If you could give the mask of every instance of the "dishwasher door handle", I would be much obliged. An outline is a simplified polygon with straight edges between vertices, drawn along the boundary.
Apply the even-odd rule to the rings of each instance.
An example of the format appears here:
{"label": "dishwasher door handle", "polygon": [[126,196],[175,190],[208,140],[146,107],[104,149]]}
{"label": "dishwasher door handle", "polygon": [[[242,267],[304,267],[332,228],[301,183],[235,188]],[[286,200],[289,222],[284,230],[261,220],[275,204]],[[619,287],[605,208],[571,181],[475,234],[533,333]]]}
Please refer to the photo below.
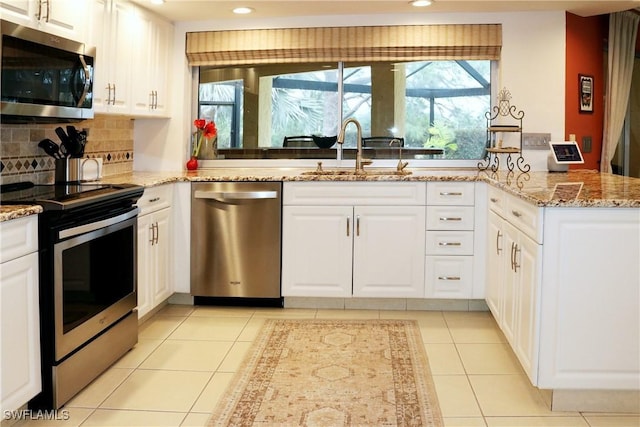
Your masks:
{"label": "dishwasher door handle", "polygon": [[261,199],[278,199],[278,191],[263,191],[229,192],[210,191],[196,190],[194,197],[200,199],[234,200]]}

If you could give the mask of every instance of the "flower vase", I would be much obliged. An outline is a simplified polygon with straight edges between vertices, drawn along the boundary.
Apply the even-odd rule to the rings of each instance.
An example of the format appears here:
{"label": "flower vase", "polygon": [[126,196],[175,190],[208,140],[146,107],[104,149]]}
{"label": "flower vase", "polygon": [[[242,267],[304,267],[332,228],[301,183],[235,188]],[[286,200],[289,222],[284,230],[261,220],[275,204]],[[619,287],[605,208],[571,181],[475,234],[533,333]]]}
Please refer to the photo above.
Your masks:
{"label": "flower vase", "polygon": [[199,159],[212,160],[217,158],[217,137],[215,138],[206,138],[202,141],[200,152],[198,156]]}
{"label": "flower vase", "polygon": [[187,161],[186,166],[187,170],[191,170],[190,171],[199,169],[198,168],[198,160],[197,156],[191,156],[191,158]]}

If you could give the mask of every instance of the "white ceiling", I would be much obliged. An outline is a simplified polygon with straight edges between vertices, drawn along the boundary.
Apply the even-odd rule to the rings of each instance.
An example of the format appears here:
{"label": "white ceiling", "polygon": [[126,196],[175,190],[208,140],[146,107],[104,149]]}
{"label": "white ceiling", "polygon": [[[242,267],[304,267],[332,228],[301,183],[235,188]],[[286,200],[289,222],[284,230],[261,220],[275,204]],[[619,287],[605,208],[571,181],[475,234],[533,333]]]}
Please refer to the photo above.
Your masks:
{"label": "white ceiling", "polygon": [[416,8],[411,6],[408,0],[328,0],[321,1],[297,0],[272,1],[268,0],[223,0],[219,1],[209,0],[166,0],[164,5],[153,5],[150,0],[131,0],[134,2],[165,17],[173,22],[221,19],[246,19],[245,16],[233,15],[232,9],[239,6],[252,7],[256,11],[248,16],[255,18],[269,18],[303,16],[348,15],[394,14],[411,13],[429,14],[436,13],[510,12],[527,11],[567,11],[580,16],[590,16],[632,9],[640,6],[640,0],[628,0],[624,1],[612,0],[588,1],[574,0],[560,1],[536,0],[433,0],[433,4],[426,8]]}

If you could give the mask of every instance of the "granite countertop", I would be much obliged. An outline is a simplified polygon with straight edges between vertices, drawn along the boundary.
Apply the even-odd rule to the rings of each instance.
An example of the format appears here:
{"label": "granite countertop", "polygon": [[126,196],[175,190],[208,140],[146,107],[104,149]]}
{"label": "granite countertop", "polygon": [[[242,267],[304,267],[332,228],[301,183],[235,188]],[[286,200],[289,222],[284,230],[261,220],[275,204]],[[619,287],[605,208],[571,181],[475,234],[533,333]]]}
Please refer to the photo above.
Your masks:
{"label": "granite countertop", "polygon": [[[488,171],[479,171],[475,168],[465,169],[430,169],[412,168],[409,175],[303,175],[312,168],[216,168],[193,171],[161,172],[136,172],[105,177],[101,183],[131,183],[149,187],[173,182],[242,181],[333,181],[337,182],[352,181],[481,181],[500,188],[537,206],[545,207],[617,207],[640,208],[640,179],[600,173],[596,171],[578,170],[561,173],[551,173],[544,171],[524,173],[502,171],[495,173]],[[42,212],[39,206],[0,205],[0,222]]]}

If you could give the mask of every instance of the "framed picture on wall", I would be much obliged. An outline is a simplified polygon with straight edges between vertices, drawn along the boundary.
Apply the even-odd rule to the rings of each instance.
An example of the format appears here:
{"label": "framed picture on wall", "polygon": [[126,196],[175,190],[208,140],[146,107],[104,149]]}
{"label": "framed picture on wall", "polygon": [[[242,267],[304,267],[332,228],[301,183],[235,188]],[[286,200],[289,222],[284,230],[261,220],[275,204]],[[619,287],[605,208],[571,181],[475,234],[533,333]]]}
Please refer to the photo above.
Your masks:
{"label": "framed picture on wall", "polygon": [[594,80],[593,76],[579,74],[579,113],[593,113],[593,86]]}

